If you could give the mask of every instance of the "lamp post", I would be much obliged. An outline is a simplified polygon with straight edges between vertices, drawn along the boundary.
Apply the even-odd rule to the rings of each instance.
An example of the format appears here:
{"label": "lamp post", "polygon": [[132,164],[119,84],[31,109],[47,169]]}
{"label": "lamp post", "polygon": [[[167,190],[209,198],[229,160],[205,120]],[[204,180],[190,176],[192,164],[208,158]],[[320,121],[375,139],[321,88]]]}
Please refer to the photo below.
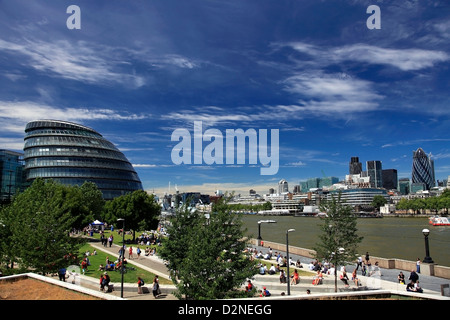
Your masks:
{"label": "lamp post", "polygon": [[288,236],[289,232],[292,232],[296,230],[294,229],[288,229],[286,232],[286,243],[287,261],[287,279],[288,277],[287,286],[287,295],[290,295],[290,269],[289,271],[290,265],[289,248]]}
{"label": "lamp post", "polygon": [[428,229],[423,229],[422,232],[425,238],[425,245],[426,255],[423,261],[425,263],[434,263],[434,262],[430,256],[429,251],[429,245],[428,236],[430,232]]}
{"label": "lamp post", "polygon": [[261,243],[262,238],[261,235],[261,224],[264,223],[276,223],[276,221],[274,220],[259,220],[258,223],[258,236],[257,241],[258,239],[258,245],[262,244]]}
{"label": "lamp post", "polygon": [[124,262],[125,246],[124,239],[125,229],[124,231],[125,223],[125,219],[121,218],[120,218],[116,220],[118,221],[122,221],[122,254],[121,273],[121,298],[123,298],[124,277]]}

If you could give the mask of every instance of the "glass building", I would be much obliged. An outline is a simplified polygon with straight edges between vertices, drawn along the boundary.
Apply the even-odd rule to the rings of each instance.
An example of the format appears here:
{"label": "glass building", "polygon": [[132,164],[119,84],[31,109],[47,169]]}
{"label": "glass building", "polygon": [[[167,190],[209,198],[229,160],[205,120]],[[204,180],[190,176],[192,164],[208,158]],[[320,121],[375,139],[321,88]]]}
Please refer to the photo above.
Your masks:
{"label": "glass building", "polygon": [[103,194],[104,199],[108,200],[133,191],[143,189],[140,179],[129,161],[114,145],[93,129],[71,122],[55,120],[40,120],[30,122],[26,125],[25,132],[24,156],[26,179],[30,183],[37,178],[52,179],[57,182],[67,185],[82,185],[85,181],[94,182]]}
{"label": "glass building", "polygon": [[425,189],[428,190],[435,186],[434,160],[431,159],[431,153],[429,156],[425,153],[423,149],[419,148],[415,151],[413,151],[412,177],[412,183],[422,183],[425,185]]}
{"label": "glass building", "polygon": [[10,202],[12,198],[15,194],[24,190],[26,185],[25,182],[24,167],[23,154],[18,152],[0,149],[0,202],[5,203]]}

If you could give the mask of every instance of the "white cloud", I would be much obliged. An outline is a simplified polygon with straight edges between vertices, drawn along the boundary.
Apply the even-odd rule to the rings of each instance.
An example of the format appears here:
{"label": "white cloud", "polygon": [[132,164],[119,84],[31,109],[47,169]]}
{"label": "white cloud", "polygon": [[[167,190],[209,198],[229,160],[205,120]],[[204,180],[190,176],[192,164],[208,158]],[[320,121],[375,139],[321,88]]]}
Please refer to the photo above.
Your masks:
{"label": "white cloud", "polygon": [[404,71],[413,71],[431,67],[441,62],[449,60],[449,55],[442,51],[419,49],[410,48],[408,49],[397,49],[385,48],[364,44],[355,44],[337,47],[326,48],[300,42],[287,44],[297,51],[313,56],[315,63],[328,65],[345,61],[356,61],[371,64],[375,64],[390,65]]}
{"label": "white cloud", "polygon": [[60,108],[44,104],[27,101],[18,102],[0,101],[0,119],[3,125],[1,131],[6,132],[23,133],[27,122],[39,119],[47,118],[70,121],[97,120],[137,120],[147,118],[148,115],[129,113],[120,113],[114,110],[109,109],[69,108],[64,107]]}

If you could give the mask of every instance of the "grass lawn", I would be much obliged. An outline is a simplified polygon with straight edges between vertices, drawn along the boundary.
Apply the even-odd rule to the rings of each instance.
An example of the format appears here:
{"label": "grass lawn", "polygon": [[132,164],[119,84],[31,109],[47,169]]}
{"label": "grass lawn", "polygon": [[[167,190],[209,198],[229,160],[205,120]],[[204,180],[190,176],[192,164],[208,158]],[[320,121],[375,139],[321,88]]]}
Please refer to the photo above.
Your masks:
{"label": "grass lawn", "polygon": [[[299,275],[299,276],[303,276],[308,277],[315,275],[315,273],[308,270],[304,270],[290,266],[290,275],[293,275],[294,271],[296,268]],[[257,259],[260,263],[267,266],[267,269],[270,269],[272,265],[276,266],[277,264],[278,263],[267,260],[261,259]],[[287,274],[287,267],[282,267],[279,269],[283,269]]]}
{"label": "grass lawn", "polygon": [[[91,265],[88,267],[88,271],[86,271],[85,275],[98,279],[100,278],[104,271],[99,271],[99,265],[101,264],[105,265],[106,258],[108,255],[111,260],[117,259],[117,256],[112,256],[109,254],[100,250],[97,250],[97,254],[89,256],[89,260]],[[128,270],[124,275],[124,283],[137,283],[139,276],[145,281],[146,285],[150,285],[153,281],[155,274],[140,268],[132,264],[127,264],[136,270]],[[108,271],[108,275],[109,275],[112,282],[121,282],[121,275],[120,271]],[[88,251],[92,253],[95,249],[87,243],[80,250],[81,253]],[[172,282],[162,277],[159,277],[160,284],[172,284]]]}

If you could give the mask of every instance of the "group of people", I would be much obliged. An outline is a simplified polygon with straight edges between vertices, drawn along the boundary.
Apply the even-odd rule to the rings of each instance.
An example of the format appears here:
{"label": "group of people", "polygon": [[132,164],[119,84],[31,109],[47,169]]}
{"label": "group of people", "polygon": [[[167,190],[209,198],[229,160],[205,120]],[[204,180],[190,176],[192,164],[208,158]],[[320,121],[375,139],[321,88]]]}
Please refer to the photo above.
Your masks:
{"label": "group of people", "polygon": [[[419,277],[418,272],[414,271],[416,270],[411,270],[408,280],[410,281],[406,286],[406,290],[410,292],[416,292],[423,293],[423,289],[420,287],[419,282]],[[402,271],[401,270],[398,276],[398,280],[400,284],[405,284],[405,277]]]}
{"label": "group of people", "polygon": [[[157,296],[161,294],[161,292],[159,284],[159,280],[158,275],[155,275],[152,285],[152,292],[154,297],[157,298]],[[138,287],[138,294],[142,294],[144,293],[142,288],[145,284],[145,281],[140,277],[138,277],[138,283],[137,281]]]}

